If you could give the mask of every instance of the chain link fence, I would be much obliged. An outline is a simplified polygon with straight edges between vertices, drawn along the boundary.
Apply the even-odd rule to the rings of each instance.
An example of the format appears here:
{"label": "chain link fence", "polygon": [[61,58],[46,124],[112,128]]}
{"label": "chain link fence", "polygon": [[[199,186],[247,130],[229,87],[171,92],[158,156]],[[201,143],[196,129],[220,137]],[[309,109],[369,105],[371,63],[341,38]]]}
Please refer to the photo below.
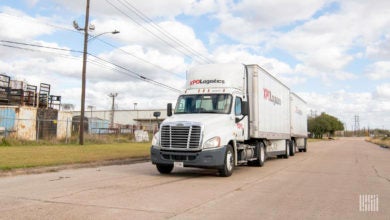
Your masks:
{"label": "chain link fence", "polygon": [[[61,143],[77,143],[79,135],[80,121],[71,116],[71,114],[57,114],[50,112],[41,113],[38,111],[37,115],[32,114],[30,118],[24,117],[19,117],[20,113],[10,110],[0,109],[0,137],[10,139],[14,139],[32,141],[42,141],[46,140],[55,141]],[[90,139],[92,142],[106,138],[107,140],[111,137],[120,137],[129,141],[135,140],[137,136],[142,136],[142,141],[149,141],[150,138],[145,139],[145,131],[149,138],[157,131],[157,125],[153,124],[123,125],[117,125],[111,126],[107,120],[96,119],[84,120],[84,135],[86,139]],[[138,131],[143,131],[141,135]]]}

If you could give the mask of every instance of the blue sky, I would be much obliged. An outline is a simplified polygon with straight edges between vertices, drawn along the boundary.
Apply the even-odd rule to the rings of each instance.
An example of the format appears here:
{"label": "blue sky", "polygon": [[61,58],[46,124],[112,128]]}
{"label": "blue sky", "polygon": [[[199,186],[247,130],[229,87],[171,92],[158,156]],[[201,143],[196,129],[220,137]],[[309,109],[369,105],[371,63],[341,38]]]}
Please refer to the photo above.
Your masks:
{"label": "blue sky", "polygon": [[[175,102],[178,94],[171,90],[134,78],[134,72],[177,89],[183,89],[186,70],[191,66],[209,62],[222,63],[233,62],[258,64],[280,79],[307,101],[310,109],[319,113],[324,111],[341,119],[349,130],[353,128],[355,115],[360,115],[360,127],[390,128],[390,16],[388,12],[390,2],[385,0],[366,1],[346,0],[291,1],[283,0],[164,0],[101,0],[91,2],[91,22],[96,28],[94,35],[118,29],[121,33],[116,35],[105,34],[89,43],[89,52],[99,58],[89,57],[86,105],[91,105],[98,109],[110,109],[109,93],[118,92],[117,103],[119,109],[131,109],[134,102],[140,109],[165,108],[166,102]],[[80,109],[81,54],[41,48],[34,48],[13,44],[25,49],[11,47],[7,41],[82,51],[83,35],[72,28],[72,21],[76,20],[82,27],[84,23],[85,1],[43,0],[0,0],[0,40],[2,40],[0,54],[0,71],[8,74],[14,79],[37,85],[42,82],[51,84],[53,94],[62,96],[62,102],[75,105],[75,110]],[[118,71],[118,65],[131,71]],[[136,10],[143,15],[144,20],[135,14]]]}

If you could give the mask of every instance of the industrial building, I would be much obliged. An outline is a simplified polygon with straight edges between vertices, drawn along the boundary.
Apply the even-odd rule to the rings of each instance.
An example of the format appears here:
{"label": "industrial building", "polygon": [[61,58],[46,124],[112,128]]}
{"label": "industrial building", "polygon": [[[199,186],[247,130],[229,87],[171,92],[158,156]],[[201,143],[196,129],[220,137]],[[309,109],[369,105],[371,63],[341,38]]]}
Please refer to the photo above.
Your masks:
{"label": "industrial building", "polygon": [[[85,131],[92,134],[117,133],[134,133],[135,130],[143,130],[153,132],[158,130],[158,124],[162,122],[167,116],[166,109],[137,110],[136,110],[91,110],[85,112]],[[73,111],[73,122],[72,129],[78,129],[78,124],[80,120],[80,111]],[[154,112],[160,112],[160,116],[156,118]]]}

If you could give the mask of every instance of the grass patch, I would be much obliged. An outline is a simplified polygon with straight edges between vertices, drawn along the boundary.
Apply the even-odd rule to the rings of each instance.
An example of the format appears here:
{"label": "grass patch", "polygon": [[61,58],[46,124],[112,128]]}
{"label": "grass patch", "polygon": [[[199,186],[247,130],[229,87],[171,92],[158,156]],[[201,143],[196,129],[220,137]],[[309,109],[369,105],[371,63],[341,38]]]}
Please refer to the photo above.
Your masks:
{"label": "grass patch", "polygon": [[150,156],[150,143],[114,143],[112,144],[88,144],[81,146],[76,144],[60,145],[34,146],[31,145],[27,146],[4,146],[0,147],[0,170],[9,170],[19,168],[25,168],[45,166],[51,166],[69,164],[84,163],[108,160],[133,158]]}
{"label": "grass patch", "polygon": [[[33,146],[41,146],[64,145],[64,144],[77,145],[79,142],[79,138],[76,134],[67,140],[63,139],[56,139],[56,138],[45,140],[41,140],[43,139],[33,141],[14,138],[2,138],[0,142],[0,146],[26,146],[24,145]],[[122,143],[130,143],[134,142],[134,134],[119,134],[101,135],[97,135],[86,134],[84,138],[84,144],[99,144]]]}
{"label": "grass patch", "polygon": [[368,141],[375,144],[387,147],[390,147],[390,138],[388,137],[376,137],[374,138],[366,138],[366,141]]}

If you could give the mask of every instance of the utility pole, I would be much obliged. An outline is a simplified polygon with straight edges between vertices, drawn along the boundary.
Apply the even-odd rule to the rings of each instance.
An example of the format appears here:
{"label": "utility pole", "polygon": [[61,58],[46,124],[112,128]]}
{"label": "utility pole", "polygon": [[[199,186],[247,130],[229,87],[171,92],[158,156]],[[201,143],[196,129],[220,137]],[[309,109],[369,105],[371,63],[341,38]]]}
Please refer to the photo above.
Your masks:
{"label": "utility pole", "polygon": [[89,16],[90,0],[87,0],[86,7],[86,12],[84,28],[84,42],[83,57],[82,78],[82,83],[81,104],[80,122],[79,143],[80,145],[84,145],[84,124],[85,104],[85,97],[86,77],[86,68],[87,56],[88,38],[89,18]]}
{"label": "utility pole", "polygon": [[355,115],[354,117],[355,125],[355,135],[358,136],[359,136],[360,124],[360,122],[359,115]]}
{"label": "utility pole", "polygon": [[89,109],[90,109],[90,118],[94,117],[93,116],[92,114],[94,106],[90,105],[86,107]]}
{"label": "utility pole", "polygon": [[86,12],[85,19],[84,28],[79,27],[78,23],[75,21],[73,21],[73,26],[76,30],[80,31],[84,31],[84,42],[83,57],[82,76],[81,101],[80,122],[79,139],[79,143],[80,145],[84,145],[84,129],[85,107],[85,100],[86,80],[86,69],[87,63],[88,45],[88,41],[93,39],[101,35],[108,33],[116,34],[121,32],[116,30],[111,32],[105,32],[89,38],[89,35],[88,30],[92,30],[91,31],[95,30],[95,26],[93,25],[89,25],[89,16],[90,0],[86,0]]}
{"label": "utility pole", "polygon": [[117,97],[118,93],[110,93],[109,96],[110,97],[112,98],[112,102],[111,115],[111,126],[109,127],[113,128],[114,126],[114,120],[115,104],[115,98]]}

